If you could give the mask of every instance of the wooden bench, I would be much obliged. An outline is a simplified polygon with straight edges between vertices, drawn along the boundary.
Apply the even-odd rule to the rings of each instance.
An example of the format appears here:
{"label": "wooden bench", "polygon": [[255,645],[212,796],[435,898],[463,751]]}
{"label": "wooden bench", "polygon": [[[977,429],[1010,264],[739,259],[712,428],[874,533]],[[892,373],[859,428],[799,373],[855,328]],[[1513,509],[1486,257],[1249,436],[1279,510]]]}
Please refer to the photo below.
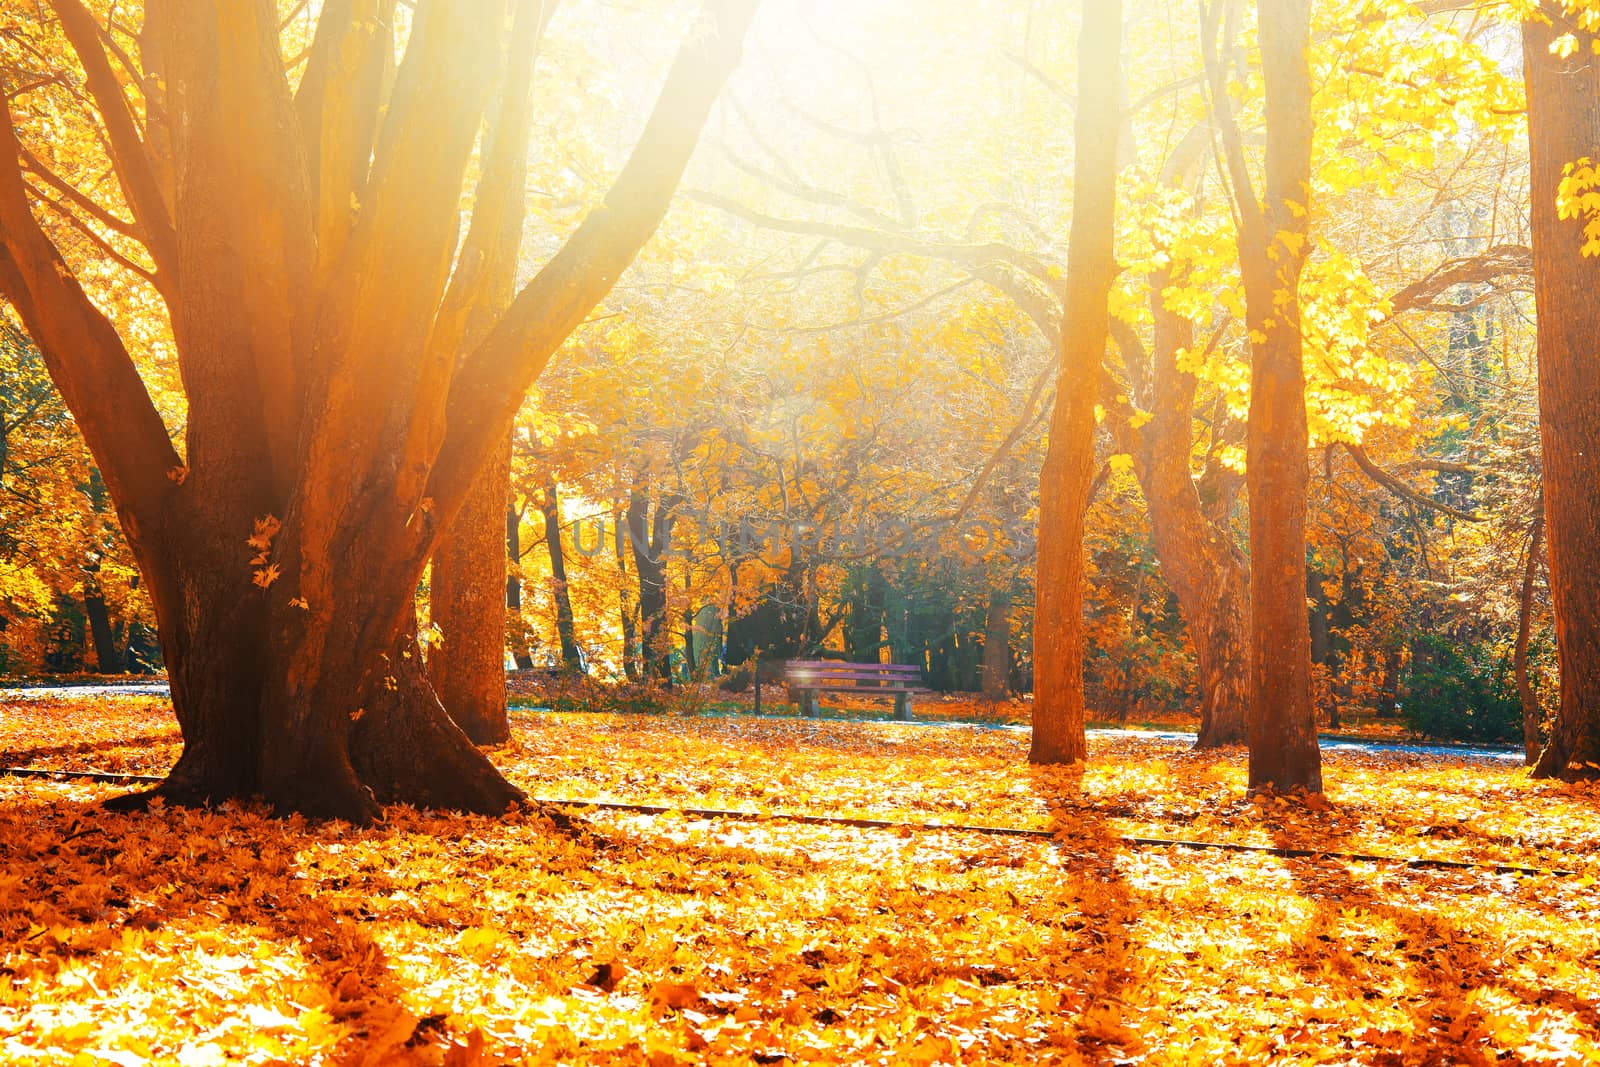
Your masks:
{"label": "wooden bench", "polygon": [[823,692],[852,694],[858,696],[893,698],[895,703],[895,720],[911,721],[911,694],[926,691],[920,686],[921,668],[914,665],[851,663],[839,661],[791,661],[785,667],[785,680],[793,699],[799,703],[802,715],[813,717],[819,714],[818,694]]}

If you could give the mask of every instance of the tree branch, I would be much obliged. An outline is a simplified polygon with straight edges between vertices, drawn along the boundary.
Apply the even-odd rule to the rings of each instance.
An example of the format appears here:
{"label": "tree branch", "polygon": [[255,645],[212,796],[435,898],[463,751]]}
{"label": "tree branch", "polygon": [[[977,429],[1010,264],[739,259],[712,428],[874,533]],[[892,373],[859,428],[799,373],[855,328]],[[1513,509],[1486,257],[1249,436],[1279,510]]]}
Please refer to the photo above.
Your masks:
{"label": "tree branch", "polygon": [[59,201],[47,195],[31,184],[26,186],[29,193],[45,206],[73,227],[85,237],[109,259],[148,283],[159,292],[162,286],[157,275],[135,263],[112,246],[106,239],[96,232],[81,218]]}
{"label": "tree branch", "polygon": [[1459,305],[1436,305],[1438,297],[1454,286],[1468,284],[1495,285],[1505,278],[1521,281],[1524,287],[1531,285],[1533,269],[1531,248],[1515,245],[1499,245],[1479,255],[1447,260],[1436,267],[1426,276],[1404,287],[1390,298],[1392,310],[1378,325],[1386,323],[1407,311],[1450,311],[1463,310]]}
{"label": "tree branch", "polygon": [[271,0],[212,0],[202,3],[148,2],[145,13],[152,46],[159,45],[171,99],[183,102],[182,131],[175,129],[175,216],[183,222],[177,265],[182,297],[171,308],[190,415],[187,429],[189,461],[196,471],[265,486],[282,506],[295,482],[307,365],[312,363],[311,327],[317,319],[307,296],[314,257],[311,203],[299,130],[278,46],[276,9]]}
{"label": "tree branch", "polygon": [[1225,30],[1231,42],[1233,31],[1233,14],[1236,0],[1212,0],[1211,4],[1202,6],[1201,24],[1202,52],[1210,92],[1208,102],[1212,125],[1220,137],[1227,173],[1233,187],[1233,197],[1241,239],[1253,248],[1252,255],[1266,255],[1265,219],[1260,200],[1250,177],[1244,153],[1242,136],[1227,87],[1227,69],[1221,55],[1217,34]]}
{"label": "tree branch", "polygon": [[84,67],[87,85],[108,133],[112,163],[128,205],[142,231],[142,237],[160,272],[175,269],[177,256],[176,234],[158,183],[155,170],[120,82],[115,76],[101,42],[101,26],[80,0],[50,0],[64,31]]}
{"label": "tree branch", "polygon": [[[399,485],[423,486],[428,475],[428,460],[410,454],[402,470],[400,450],[436,376],[429,372],[428,337],[448,281],[460,234],[462,188],[481,124],[501,69],[481,51],[483,40],[499,40],[505,31],[505,6],[495,3],[456,4],[449,0],[422,0],[418,9],[391,103],[385,116],[359,219],[330,278],[317,321],[317,344],[332,357],[316,370],[333,396],[369,395],[368,401],[327,406],[317,415],[308,437],[323,444],[300,474],[307,486],[358,485],[388,499]],[[343,502],[328,494],[307,491],[303,519],[311,544],[340,527]],[[413,496],[401,505],[407,514],[417,505]]]}
{"label": "tree branch", "polygon": [[393,0],[330,0],[321,12],[303,76],[294,101],[305,143],[307,171],[317,199],[316,215],[319,279],[337,263],[358,213],[355,205],[364,193],[380,111],[384,71],[393,61]]}
{"label": "tree branch", "polygon": [[20,150],[21,161],[27,171],[37,176],[66,199],[100,223],[130,239],[144,242],[142,233],[137,225],[113,215],[44,165],[33,153],[24,146]]}
{"label": "tree branch", "polygon": [[20,147],[9,109],[0,107],[0,292],[12,303],[40,351],[49,374],[73,414],[103,476],[118,503],[125,533],[137,552],[152,549],[144,535],[160,523],[163,502],[176,485],[171,475],[184,466],[129,354],[108,319],[94,306],[31,212],[19,161]]}
{"label": "tree branch", "polygon": [[[426,472],[442,440],[449,378],[460,360],[479,345],[514,297],[518,258],[526,215],[526,182],[533,75],[541,40],[557,4],[552,0],[519,0],[510,41],[510,58],[503,82],[500,105],[483,156],[482,172],[475,195],[469,232],[432,327],[424,362],[423,381],[417,391],[417,416],[400,451],[402,471]],[[424,489],[423,474],[413,483],[401,483],[396,489],[402,499],[411,499]]]}
{"label": "tree branch", "polygon": [[1353,459],[1358,467],[1370,480],[1399,498],[1419,507],[1438,512],[1463,521],[1482,522],[1485,518],[1475,513],[1463,511],[1423,495],[1398,478],[1384,470],[1371,460],[1359,445],[1344,442],[1343,446]]}
{"label": "tree branch", "polygon": [[474,475],[509,428],[526,393],[551,356],[610,289],[660,223],[721,88],[739,59],[742,42],[760,0],[709,0],[674,63],[638,143],[601,206],[590,214],[547,265],[526,285],[484,343],[465,362],[452,381],[447,402],[446,437],[428,483],[441,522],[448,523],[464,499]]}
{"label": "tree branch", "polygon": [[1047,264],[1035,255],[998,242],[958,243],[919,233],[877,229],[826,222],[778,217],[752,209],[725,195],[701,190],[686,190],[684,195],[690,199],[733,215],[760,227],[786,233],[825,237],[842,244],[889,253],[903,253],[941,259],[972,269],[979,269],[995,263],[1004,263],[1021,271],[1047,286],[1057,286],[1057,279]]}

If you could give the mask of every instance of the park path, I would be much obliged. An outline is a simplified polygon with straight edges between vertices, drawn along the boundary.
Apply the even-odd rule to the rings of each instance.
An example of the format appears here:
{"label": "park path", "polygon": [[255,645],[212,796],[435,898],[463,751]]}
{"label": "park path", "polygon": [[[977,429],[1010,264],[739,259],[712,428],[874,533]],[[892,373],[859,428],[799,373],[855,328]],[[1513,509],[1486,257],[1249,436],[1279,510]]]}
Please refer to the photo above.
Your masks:
{"label": "park path", "polygon": [[[1504,746],[1447,744],[1322,736],[1319,743],[1324,749],[1379,753],[1405,754],[1440,759],[1478,759],[1499,762],[1520,762],[1523,758],[1520,748]],[[146,683],[59,685],[0,688],[0,701],[30,700],[89,699],[110,696],[168,696],[170,690],[165,682],[154,681]],[[871,718],[852,719],[830,716],[826,721],[847,721],[883,725],[911,725],[935,728],[999,730],[1026,733],[1029,727],[1022,725],[951,721],[919,721],[898,724]],[[1196,739],[1194,732],[1103,728],[1087,730],[1090,737],[1136,737],[1192,745]]]}

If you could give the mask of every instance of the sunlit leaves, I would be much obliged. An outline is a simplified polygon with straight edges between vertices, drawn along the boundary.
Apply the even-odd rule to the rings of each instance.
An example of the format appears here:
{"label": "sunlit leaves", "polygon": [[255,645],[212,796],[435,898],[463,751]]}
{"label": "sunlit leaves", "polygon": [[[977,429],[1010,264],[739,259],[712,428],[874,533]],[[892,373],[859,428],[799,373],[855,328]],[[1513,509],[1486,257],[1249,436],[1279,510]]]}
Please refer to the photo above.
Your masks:
{"label": "sunlit leaves", "polygon": [[1600,256],[1600,174],[1587,157],[1565,165],[1564,174],[1558,192],[1557,206],[1560,218],[1583,220],[1583,256]]}
{"label": "sunlit leaves", "polygon": [[[248,808],[109,816],[91,805],[118,787],[0,779],[0,967],[0,1053],[11,1063],[204,1063],[747,1062],[754,1059],[865,1063],[1144,1059],[1159,1063],[1271,1058],[1376,1063],[1445,1060],[1467,1048],[1484,1057],[1572,1063],[1595,1051],[1596,1033],[1579,1005],[1600,989],[1588,934],[1596,922],[1593,796],[1482,763],[1331,754],[1328,804],[1244,799],[1241,756],[1201,757],[1156,740],[1099,742],[1088,774],[1024,770],[1025,737],[1001,732],[776,721],[521,715],[506,765],[532,792],[664,804],[1054,828],[1053,843],[954,833],[588,811],[592,839],[572,840],[535,815],[484,821],[394,809],[387,824],[365,831],[268,819]],[[169,713],[156,703],[113,704],[89,715],[75,705],[4,705],[0,741],[6,760],[149,767],[136,750],[171,761],[175,748],[128,740],[148,730],[175,736]],[[1566,867],[1570,879],[1123,845],[1125,834]]]}

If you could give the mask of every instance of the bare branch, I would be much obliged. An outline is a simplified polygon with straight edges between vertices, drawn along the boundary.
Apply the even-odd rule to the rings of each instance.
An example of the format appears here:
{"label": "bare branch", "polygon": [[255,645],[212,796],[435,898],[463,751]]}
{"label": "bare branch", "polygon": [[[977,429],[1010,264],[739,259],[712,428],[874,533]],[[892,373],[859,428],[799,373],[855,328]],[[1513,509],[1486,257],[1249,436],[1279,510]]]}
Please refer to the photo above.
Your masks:
{"label": "bare branch", "polygon": [[317,198],[317,225],[319,277],[336,265],[358,214],[352,202],[363,200],[378,122],[385,67],[393,62],[393,0],[332,0],[323,7],[309,52],[307,68],[295,96],[295,108],[304,136],[308,170]]}
{"label": "bare branch", "polygon": [[1043,260],[1032,254],[998,242],[960,243],[913,232],[879,230],[820,221],[784,218],[757,211],[726,195],[700,190],[686,190],[684,195],[695,201],[734,215],[763,228],[781,232],[830,238],[841,244],[889,253],[903,253],[941,259],[974,269],[997,263],[1007,264],[1052,287],[1057,284],[1055,274]]}
{"label": "bare branch", "polygon": [[1441,513],[1463,521],[1474,522],[1484,522],[1484,517],[1475,513],[1463,511],[1424,495],[1380,467],[1369,458],[1361,446],[1345,442],[1343,446],[1353,459],[1360,470],[1371,480],[1397,497],[1416,506]]}
{"label": "bare branch", "polygon": [[1446,260],[1424,277],[1406,286],[1391,297],[1392,311],[1382,322],[1387,322],[1406,311],[1459,311],[1475,305],[1437,304],[1438,296],[1459,285],[1476,285],[1497,286],[1509,279],[1509,288],[1526,291],[1531,285],[1533,269],[1531,248],[1515,245],[1503,245],[1494,247],[1479,255]]}

